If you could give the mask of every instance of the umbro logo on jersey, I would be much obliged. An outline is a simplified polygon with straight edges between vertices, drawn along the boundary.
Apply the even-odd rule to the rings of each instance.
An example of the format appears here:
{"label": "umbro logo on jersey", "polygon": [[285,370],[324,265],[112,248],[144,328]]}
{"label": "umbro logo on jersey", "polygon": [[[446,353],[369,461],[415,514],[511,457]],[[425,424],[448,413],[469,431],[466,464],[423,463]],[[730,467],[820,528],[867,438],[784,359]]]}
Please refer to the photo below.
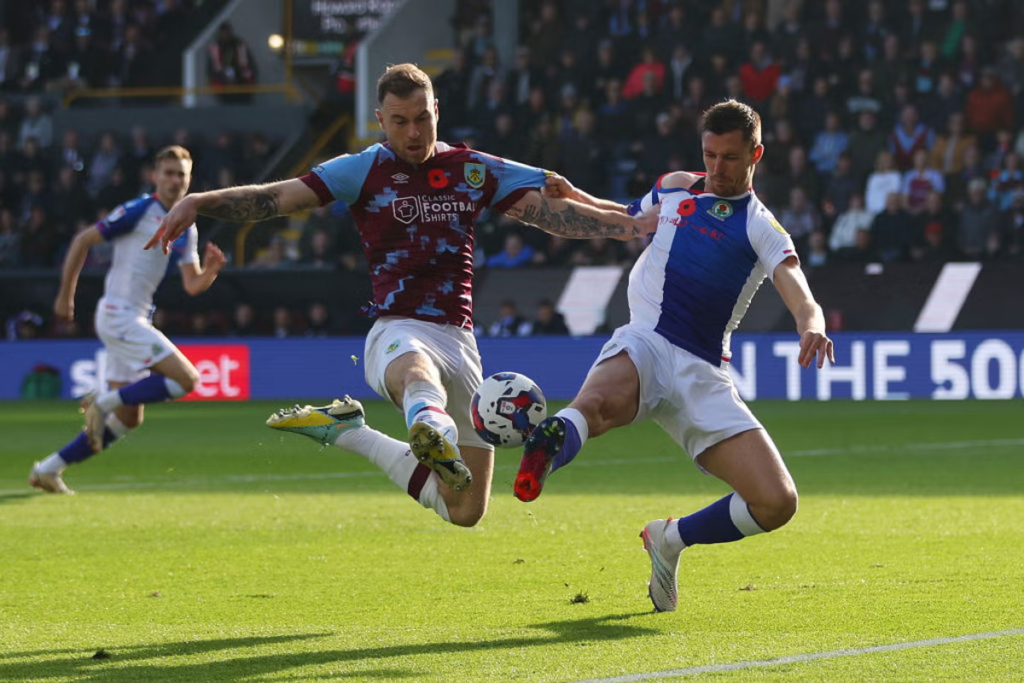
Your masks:
{"label": "umbro logo on jersey", "polygon": [[391,177],[396,183],[403,184],[408,182],[409,176],[406,174],[400,172],[392,175]]}

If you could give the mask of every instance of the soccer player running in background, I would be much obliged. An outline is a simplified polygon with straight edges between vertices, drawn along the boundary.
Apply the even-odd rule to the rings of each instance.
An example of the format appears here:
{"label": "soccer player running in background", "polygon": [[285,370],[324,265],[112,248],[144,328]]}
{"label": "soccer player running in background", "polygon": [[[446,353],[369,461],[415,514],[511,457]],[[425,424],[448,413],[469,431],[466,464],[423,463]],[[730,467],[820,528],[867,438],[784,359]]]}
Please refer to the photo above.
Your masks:
{"label": "soccer player running in background", "polygon": [[194,297],[210,288],[225,263],[225,256],[214,243],[206,243],[202,267],[197,251],[198,235],[195,224],[186,225],[181,238],[171,244],[173,256],[157,251],[143,251],[142,246],[156,233],[164,216],[186,195],[191,180],[192,160],[188,149],[170,145],[155,156],[155,191],[119,206],[95,226],[84,231],[73,239],[64,263],[59,293],[54,305],[55,315],[66,320],[74,319],[74,300],[78,279],[90,248],[104,241],[113,241],[113,261],[105,278],[104,293],[95,310],[95,329],[107,352],[105,377],[110,388],[84,398],[86,429],[64,447],[33,466],[29,484],[46,492],[72,494],[62,479],[62,473],[69,464],[81,463],[142,424],[144,404],[179,398],[191,392],[199,376],[195,367],[151,322],[154,292],[168,271],[169,261],[177,261],[185,290]]}
{"label": "soccer player running in background", "polygon": [[536,500],[548,474],[570,463],[586,441],[617,427],[652,418],[693,458],[700,469],[727,482],[735,491],[705,508],[680,519],[660,519],[648,523],[640,534],[653,566],[648,592],[657,611],[673,611],[677,604],[676,574],[681,550],[693,545],[730,542],[784,526],[798,510],[795,484],[771,438],[740,397],[729,374],[730,340],[764,278],[770,278],[795,320],[800,340],[799,363],[804,367],[834,360],[832,341],[826,336],[823,316],[808,287],[789,235],[750,189],[755,166],[763,157],[760,118],[750,106],[730,100],[712,106],[703,116],[700,127],[706,173],[672,172],[661,177],[649,193],[628,207],[590,197],[557,178],[559,194],[602,207],[658,216],[656,234],[631,271],[628,287],[631,322],[616,330],[597,358],[576,398],[563,410],[541,423],[527,440],[514,490],[520,501]]}
{"label": "soccer player running in background", "polygon": [[163,234],[146,246],[175,239],[199,214],[234,221],[260,220],[311,209],[339,200],[349,204],[363,243],[375,295],[369,313],[378,318],[366,339],[364,362],[366,382],[405,414],[409,442],[394,439],[366,426],[362,404],[348,397],[322,407],[303,406],[276,412],[266,423],[273,428],[300,433],[322,443],[355,452],[380,467],[397,486],[445,520],[460,526],[474,526],[485,515],[493,471],[493,448],[473,430],[469,404],[482,379],[482,367],[472,328],[473,224],[480,212],[489,207],[564,237],[632,237],[654,226],[654,218],[641,218],[543,195],[546,172],[437,140],[438,106],[429,77],[413,64],[389,67],[377,82],[378,122],[388,142],[332,159],[302,177],[258,186],[244,186],[190,195],[164,219]]}

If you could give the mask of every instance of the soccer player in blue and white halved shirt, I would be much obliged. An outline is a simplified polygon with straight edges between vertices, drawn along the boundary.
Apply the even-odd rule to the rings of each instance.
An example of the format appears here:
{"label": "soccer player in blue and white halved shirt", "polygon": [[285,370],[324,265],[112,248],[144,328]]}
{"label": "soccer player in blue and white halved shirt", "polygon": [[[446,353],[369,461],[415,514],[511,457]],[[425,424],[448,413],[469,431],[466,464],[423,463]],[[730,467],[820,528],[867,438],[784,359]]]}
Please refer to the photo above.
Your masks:
{"label": "soccer player in blue and white halved shirt", "polygon": [[701,132],[706,173],[673,172],[661,177],[649,194],[627,207],[588,196],[559,178],[548,180],[566,197],[605,208],[616,207],[631,214],[656,212],[659,218],[653,239],[632,270],[627,291],[632,319],[607,342],[571,405],[540,424],[529,437],[514,488],[517,498],[528,502],[538,497],[547,475],[572,461],[588,438],[637,421],[653,419],[686,450],[702,470],[727,482],[735,492],[686,517],[654,520],[640,533],[653,565],[649,593],[656,611],[673,611],[677,604],[676,574],[681,550],[692,545],[730,542],[781,527],[797,512],[796,487],[771,438],[738,395],[727,369],[730,356],[730,339],[764,278],[770,278],[795,320],[801,343],[799,360],[803,368],[833,360],[833,342],[826,336],[823,316],[809,289],[789,235],[751,190],[754,168],[763,155],[760,118],[749,106],[729,99],[710,108],[701,119]]}
{"label": "soccer player in blue and white halved shirt", "polygon": [[106,448],[142,423],[144,404],[179,398],[192,391],[199,374],[190,361],[150,322],[154,292],[173,263],[178,263],[185,291],[194,296],[210,288],[225,263],[225,256],[216,245],[207,242],[202,267],[199,259],[197,229],[193,223],[175,243],[169,253],[143,250],[143,246],[157,231],[165,214],[187,194],[191,178],[192,160],[189,151],[177,145],[162,149],[155,157],[155,193],[143,195],[116,208],[97,225],[79,234],[72,242],[64,264],[60,289],[54,307],[57,317],[73,320],[75,289],[89,249],[105,240],[114,244],[113,261],[105,280],[104,293],[95,310],[95,328],[107,351],[106,377],[110,389],[88,396],[83,402],[87,428],[69,443],[31,468],[30,485],[52,493],[73,494],[62,480],[62,471],[70,464],[79,463]]}

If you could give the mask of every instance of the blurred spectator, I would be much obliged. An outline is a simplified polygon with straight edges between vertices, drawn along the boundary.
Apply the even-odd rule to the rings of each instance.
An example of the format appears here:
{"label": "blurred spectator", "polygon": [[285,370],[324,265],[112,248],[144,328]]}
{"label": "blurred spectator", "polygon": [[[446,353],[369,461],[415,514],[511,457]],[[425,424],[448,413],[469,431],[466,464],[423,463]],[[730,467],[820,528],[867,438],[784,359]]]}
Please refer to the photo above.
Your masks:
{"label": "blurred spectator", "polygon": [[33,311],[25,310],[8,319],[6,323],[6,337],[8,341],[12,341],[33,339],[38,337],[40,331],[44,324],[43,318]]}
{"label": "blurred spectator", "polygon": [[965,107],[965,114],[968,127],[984,139],[990,138],[1001,129],[1011,130],[1014,126],[1013,101],[1009,90],[1001,83],[992,68],[986,68],[982,71],[979,83],[968,95]]}
{"label": "blurred spectator", "polygon": [[577,115],[575,129],[566,132],[560,138],[560,161],[559,168],[580,188],[588,192],[599,194],[606,181],[606,162],[603,142],[595,135],[596,119],[591,109],[583,109]]}
{"label": "blurred spectator", "polygon": [[956,112],[949,116],[946,132],[938,136],[935,143],[930,152],[930,165],[935,168],[947,177],[961,172],[964,165],[964,158],[966,150],[976,144],[976,138],[972,135],[966,134],[964,127],[964,117],[962,113]]}
{"label": "blurred spectator", "polygon": [[943,263],[962,259],[963,255],[956,247],[951,238],[952,233],[948,231],[939,223],[929,223],[924,228],[924,241],[922,246],[915,254],[915,259],[922,263]]}
{"label": "blurred spectator", "polygon": [[849,206],[846,211],[840,213],[833,226],[829,238],[829,248],[834,252],[853,247],[856,242],[856,232],[870,229],[874,217],[865,207],[863,196],[856,192],[850,195]]}
{"label": "blurred spectator", "polygon": [[862,111],[857,118],[857,127],[850,133],[849,151],[851,158],[851,171],[858,180],[864,183],[875,167],[879,154],[887,148],[886,136],[877,125],[877,115],[870,111]]}
{"label": "blurred spectator", "polygon": [[0,267],[6,270],[21,265],[20,235],[12,211],[4,206],[0,211]]}
{"label": "blurred spectator", "polygon": [[538,121],[536,125],[530,132],[527,142],[526,153],[524,159],[525,163],[544,169],[553,169],[558,167],[559,160],[561,155],[559,137],[550,117],[545,115]]}
{"label": "blurred spectator", "polygon": [[[516,51],[514,64],[505,76],[504,81],[506,89],[505,100],[515,107],[520,108],[526,107],[530,98],[531,91],[542,83],[542,79],[540,71],[531,66],[529,60],[529,50],[524,46],[519,46]],[[580,52],[582,56],[590,52]]]}
{"label": "blurred spectator", "polygon": [[288,253],[286,242],[284,237],[279,234],[275,234],[271,239],[268,248],[261,252],[251,263],[251,267],[256,268],[286,268],[295,264]]}
{"label": "blurred spectator", "polygon": [[642,60],[631,69],[623,87],[623,96],[627,99],[633,99],[650,92],[658,95],[663,91],[666,72],[665,64],[659,60],[652,46],[645,46],[642,52]]}
{"label": "blurred spectator", "polygon": [[886,12],[886,4],[881,0],[872,0],[868,3],[867,20],[863,27],[860,41],[863,47],[863,54],[868,62],[874,62],[882,56],[884,43],[889,36],[894,34],[894,26]]}
{"label": "blurred spectator", "polygon": [[11,43],[9,32],[6,27],[0,26],[0,91],[10,91],[17,88],[17,77],[19,70],[19,61],[20,53]]}
{"label": "blurred spectator", "polygon": [[901,112],[899,124],[895,127],[889,137],[889,150],[893,152],[896,168],[902,171],[909,170],[913,165],[914,153],[919,150],[928,150],[934,145],[934,132],[919,120],[917,107],[913,105],[906,105]]}
{"label": "blurred spectator", "polygon": [[485,265],[494,268],[516,268],[530,265],[533,261],[535,253],[532,247],[523,243],[522,236],[517,232],[509,232],[505,238],[503,251],[488,258]]}
{"label": "blurred spectator", "polygon": [[209,314],[204,311],[196,311],[191,315],[190,322],[190,334],[197,337],[210,336],[217,336],[218,332],[212,322]]}
{"label": "blurred spectator", "polygon": [[944,179],[941,173],[928,165],[928,152],[924,149],[919,149],[913,155],[913,168],[904,174],[901,192],[904,198],[904,205],[908,212],[915,214],[923,210],[927,196],[933,192],[943,193],[945,189]]}
{"label": "blurred spectator", "polygon": [[[795,145],[789,151],[789,167],[784,180],[783,186],[787,193],[790,188],[798,187],[804,190],[807,201],[816,205],[820,199],[821,193],[820,182],[816,173],[807,163],[807,157],[805,149],[799,145]],[[776,206],[783,204],[789,195],[785,197],[778,197],[773,200]]]}
{"label": "blurred spectator", "polygon": [[586,239],[574,249],[571,258],[572,264],[579,266],[608,266],[623,265],[626,261],[624,243],[619,241],[602,238]]}
{"label": "blurred spectator", "polygon": [[846,247],[841,249],[835,253],[835,261],[854,263],[868,263],[877,262],[879,258],[877,251],[872,244],[873,236],[873,231],[869,230],[857,230],[854,234],[854,245],[851,247]]}
{"label": "blurred spectator", "polygon": [[781,74],[780,66],[767,53],[765,43],[759,40],[752,43],[750,47],[749,60],[739,68],[745,100],[761,111],[774,92]]}
{"label": "blurred spectator", "polygon": [[1024,257],[1024,191],[1019,190],[1014,193],[1011,205],[1000,215],[1000,239],[1005,256],[1018,260]]}
{"label": "blurred spectator", "polygon": [[885,209],[874,217],[871,229],[871,242],[882,261],[906,260],[912,241],[912,219],[903,207],[901,195],[893,192],[887,197]]}
{"label": "blurred spectator", "polygon": [[938,47],[933,40],[925,40],[920,44],[918,58],[912,63],[913,75],[913,89],[916,97],[921,98],[927,97],[936,91],[939,74],[946,69],[946,63],[940,58]]}
{"label": "blurred spectator", "polygon": [[95,198],[103,187],[108,184],[121,159],[121,154],[113,133],[106,132],[101,135],[99,146],[89,163],[88,170],[89,179],[87,185],[87,189],[90,195]]}
{"label": "blurred spectator", "polygon": [[885,209],[890,194],[901,194],[903,186],[903,177],[895,167],[893,154],[884,149],[878,156],[876,161],[875,170],[868,178],[865,194],[865,202],[867,210],[873,215],[877,215]]}
{"label": "blurred spectator", "polygon": [[468,121],[468,112],[470,71],[466,64],[465,56],[462,50],[454,50],[452,64],[441,73],[434,81],[434,89],[438,100],[444,103],[444,113],[438,120],[441,137],[445,138],[453,134],[453,130]]}
{"label": "blurred spectator", "polygon": [[273,336],[276,338],[283,338],[295,336],[297,332],[291,311],[285,306],[277,306],[273,312]]}
{"label": "blurred spectator", "polygon": [[54,222],[63,229],[73,231],[75,224],[82,217],[94,214],[91,200],[79,181],[79,177],[72,169],[65,166],[58,173],[56,186],[52,192],[51,213]]}
{"label": "blurred spectator", "polygon": [[308,308],[308,323],[303,336],[310,337],[327,337],[330,333],[329,316],[327,306],[321,302],[313,302]]}
{"label": "blurred spectator", "polygon": [[107,182],[96,195],[96,205],[107,210],[112,210],[119,205],[135,197],[136,193],[134,186],[129,184],[121,167],[115,166]]}
{"label": "blurred spectator", "polygon": [[979,52],[977,40],[972,34],[965,34],[961,40],[958,61],[956,67],[956,77],[961,87],[969,91],[977,85],[982,68],[982,62]]}
{"label": "blurred spectator", "polygon": [[857,117],[863,112],[868,111],[878,116],[883,109],[882,96],[875,87],[873,71],[865,67],[858,73],[854,92],[846,100],[846,112],[853,117]]}
{"label": "blurred spectator", "polygon": [[152,82],[147,77],[146,61],[149,56],[150,48],[143,38],[140,27],[136,24],[129,24],[124,27],[123,41],[113,56],[113,65],[111,81],[114,86],[128,88],[141,87]]}
{"label": "blurred spectator", "polygon": [[[235,34],[230,23],[224,22],[219,27],[216,40],[207,47],[208,59],[207,73],[210,83],[215,86],[232,86],[251,85],[256,82],[256,74],[255,65],[246,42]],[[251,94],[221,94],[217,96],[223,103],[244,103],[251,100]]]}
{"label": "blurred spectator", "polygon": [[504,300],[500,306],[500,317],[488,327],[488,335],[492,337],[508,337],[527,336],[530,332],[530,323],[518,313],[516,302],[512,300]]}
{"label": "blurred spectator", "polygon": [[846,151],[849,144],[849,135],[841,127],[841,120],[837,111],[829,111],[826,115],[824,129],[816,136],[813,146],[808,155],[810,160],[815,166],[819,174],[828,176],[835,172],[841,154]]}
{"label": "blurred spectator", "polygon": [[44,25],[36,27],[33,39],[20,60],[18,82],[18,89],[27,92],[38,92],[43,90],[47,82],[53,79],[58,78],[63,70],[63,64],[51,46],[49,29]]}
{"label": "blurred spectator", "polygon": [[43,111],[41,99],[33,97],[27,100],[25,106],[25,114],[21,123],[18,139],[18,147],[23,149],[28,138],[34,138],[42,148],[49,148],[53,141],[53,130],[51,117]]}
{"label": "blurred spectator", "polygon": [[815,230],[808,235],[808,250],[806,255],[804,261],[808,267],[813,268],[821,267],[826,265],[829,259],[829,252],[827,246],[826,237],[824,232],[820,230]]}
{"label": "blurred spectator", "polygon": [[810,233],[820,229],[821,225],[821,218],[815,206],[808,199],[807,193],[804,188],[796,186],[789,189],[789,202],[780,213],[779,220],[793,239],[799,253],[805,253]]}
{"label": "blurred spectator", "polygon": [[993,178],[989,192],[989,197],[997,211],[1004,211],[1008,209],[1013,200],[1015,194],[1019,191],[1024,189],[1024,173],[1021,169],[1018,155],[1014,152],[1010,152],[1005,156],[1002,167]]}
{"label": "blurred spectator", "polygon": [[557,311],[554,304],[551,300],[545,299],[538,302],[535,320],[529,324],[527,334],[538,336],[570,335],[563,314]]}
{"label": "blurred spectator", "polygon": [[[929,231],[935,232],[936,226],[941,233],[943,245],[951,246],[948,237],[955,234],[956,225],[955,218],[946,207],[943,201],[943,195],[937,192],[930,192],[926,198],[924,209],[915,219],[914,235],[912,239],[911,253],[915,260],[921,260],[923,251],[938,245],[937,242],[929,242],[928,237]],[[933,259],[938,252],[932,250],[929,257]]]}
{"label": "blurred spectator", "polygon": [[[329,233],[323,229],[316,229],[312,234],[309,244],[308,250],[300,253],[300,264],[318,268],[332,269],[337,267],[337,255],[334,251]],[[325,210],[328,207],[320,207]]]}
{"label": "blurred spectator", "polygon": [[1013,133],[1009,130],[1000,130],[996,134],[994,147],[990,147],[991,151],[986,155],[983,161],[983,166],[990,176],[997,175],[1004,165],[1006,156],[1013,151]]}
{"label": "blurred spectator", "polygon": [[962,114],[964,105],[964,98],[953,77],[949,72],[943,72],[939,77],[936,90],[928,97],[923,100],[921,110],[924,123],[933,130],[946,130],[949,119],[954,114]]}
{"label": "blurred spectator", "polygon": [[966,33],[973,28],[972,23],[968,15],[968,3],[964,0],[958,0],[952,3],[952,15],[941,41],[940,51],[942,56],[948,60],[956,56],[963,38]]}
{"label": "blurred spectator", "polygon": [[67,129],[62,136],[62,144],[61,148],[56,155],[57,166],[58,170],[65,167],[77,173],[85,170],[85,162],[83,154],[79,146],[79,136],[78,132],[72,129]]}
{"label": "blurred spectator", "polygon": [[828,212],[834,216],[847,210],[851,196],[860,190],[862,183],[853,175],[851,157],[846,151],[839,155],[836,171],[828,181],[825,190],[823,203],[831,207]]}
{"label": "blurred spectator", "polygon": [[470,74],[468,98],[468,104],[470,108],[476,107],[485,97],[489,96],[489,92],[495,84],[500,88],[500,92],[493,98],[500,102],[504,101],[505,94],[501,68],[498,62],[497,49],[489,46],[480,58],[476,60]]}
{"label": "blurred spectator", "polygon": [[967,198],[961,210],[959,223],[957,245],[960,251],[968,258],[976,260],[982,258],[984,254],[990,233],[995,229],[996,212],[986,196],[987,185],[983,179],[974,179],[968,184]]}
{"label": "blurred spectator", "polygon": [[509,112],[501,112],[494,118],[492,130],[486,132],[482,146],[491,155],[506,158],[514,158],[518,157],[522,147],[520,140],[520,134],[515,128],[515,122]]}
{"label": "blurred spectator", "polygon": [[678,43],[673,46],[666,74],[667,82],[667,96],[673,101],[682,101],[687,94],[689,81],[694,76],[696,69],[696,63],[686,44]]}
{"label": "blurred spectator", "polygon": [[231,336],[244,337],[251,336],[255,336],[259,333],[257,327],[256,316],[253,308],[250,304],[242,302],[236,305],[233,315],[230,331]]}
{"label": "blurred spectator", "polygon": [[37,205],[30,208],[28,220],[22,229],[20,239],[23,265],[30,267],[51,267],[56,265],[55,261],[57,246],[56,232],[43,206]]}
{"label": "blurred spectator", "polygon": [[563,36],[563,22],[558,15],[558,4],[552,0],[546,0],[541,7],[539,16],[530,25],[527,40],[531,65],[538,69],[546,69],[557,61],[557,54],[560,49]]}
{"label": "blurred spectator", "polygon": [[[910,69],[903,57],[901,40],[895,33],[885,36],[883,43],[883,50],[881,58],[872,63],[873,78],[874,86],[878,92],[887,93],[893,92],[898,83],[908,83],[911,77]],[[883,119],[887,114],[883,112]]]}
{"label": "blurred spectator", "polygon": [[799,116],[797,123],[802,141],[814,141],[820,131],[824,128],[827,114],[832,108],[832,96],[829,90],[828,80],[823,76],[816,76],[813,81],[810,93],[802,99],[799,110]]}

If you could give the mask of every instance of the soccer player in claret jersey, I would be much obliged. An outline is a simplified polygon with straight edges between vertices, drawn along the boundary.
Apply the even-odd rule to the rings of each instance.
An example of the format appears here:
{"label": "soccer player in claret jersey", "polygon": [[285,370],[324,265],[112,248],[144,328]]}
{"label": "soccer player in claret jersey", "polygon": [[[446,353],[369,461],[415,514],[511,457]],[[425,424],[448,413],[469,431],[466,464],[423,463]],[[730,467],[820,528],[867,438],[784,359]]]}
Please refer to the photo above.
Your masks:
{"label": "soccer player in claret jersey", "polygon": [[653,418],[695,461],[701,470],[725,480],[735,491],[703,509],[677,520],[660,518],[647,524],[640,534],[653,566],[648,592],[657,611],[673,611],[677,605],[676,573],[681,550],[692,545],[730,542],[781,527],[797,512],[796,487],[772,440],[737,393],[727,369],[731,337],[764,277],[770,278],[794,318],[800,338],[800,362],[803,367],[834,360],[832,341],[826,336],[823,316],[809,289],[789,235],[751,190],[754,168],[762,156],[760,117],[750,106],[731,100],[712,106],[702,117],[701,132],[706,173],[672,172],[661,177],[649,194],[627,207],[591,197],[558,179],[559,194],[602,207],[658,216],[656,233],[630,273],[628,292],[631,320],[606,343],[573,403],[539,425],[527,440],[513,491],[521,501],[537,499],[548,474],[570,463],[588,439],[627,424]]}
{"label": "soccer player in claret jersey", "polygon": [[198,236],[195,224],[186,225],[182,235],[171,245],[173,254],[143,251],[142,247],[157,231],[165,214],[186,195],[191,180],[192,160],[187,149],[172,145],[156,154],[155,191],[115,208],[106,218],[74,238],[65,261],[59,293],[54,306],[56,316],[70,321],[74,316],[74,300],[78,279],[90,248],[104,241],[113,241],[113,261],[105,280],[104,293],[95,310],[95,328],[107,351],[105,374],[110,389],[88,396],[84,401],[86,429],[61,449],[32,467],[30,485],[52,493],[73,494],[63,481],[62,473],[69,464],[79,463],[106,448],[142,424],[144,404],[180,398],[192,390],[199,375],[194,365],[150,322],[154,292],[167,273],[169,261],[178,263],[185,291],[195,296],[209,289],[225,263],[225,256],[214,243],[207,243],[201,268],[197,246]]}
{"label": "soccer player in claret jersey", "polygon": [[349,205],[360,233],[371,276],[374,296],[370,313],[378,318],[365,341],[365,378],[371,387],[405,414],[409,442],[391,438],[366,426],[362,405],[348,397],[322,407],[302,406],[278,411],[267,420],[269,427],[300,433],[320,442],[358,453],[380,467],[399,488],[446,520],[460,526],[474,526],[486,512],[493,469],[493,448],[474,432],[470,415],[470,399],[482,380],[482,368],[472,329],[473,222],[487,206],[561,236],[630,238],[653,226],[654,218],[636,217],[545,195],[546,172],[437,140],[438,104],[428,75],[410,63],[389,67],[377,83],[377,119],[388,141],[324,163],[303,177],[259,186],[238,187],[191,195],[165,218],[161,241],[165,245],[199,214],[235,221],[261,220],[342,200]]}

